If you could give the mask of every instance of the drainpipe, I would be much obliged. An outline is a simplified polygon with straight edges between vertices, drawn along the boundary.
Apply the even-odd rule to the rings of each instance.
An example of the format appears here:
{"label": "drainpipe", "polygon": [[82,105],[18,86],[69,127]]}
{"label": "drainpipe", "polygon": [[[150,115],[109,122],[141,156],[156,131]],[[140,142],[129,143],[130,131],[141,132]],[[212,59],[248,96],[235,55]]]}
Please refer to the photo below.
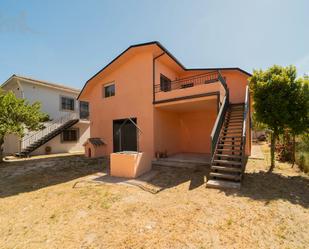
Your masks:
{"label": "drainpipe", "polygon": [[164,55],[165,54],[167,53],[165,52],[163,52],[163,53],[153,58],[153,105],[155,102],[155,60]]}

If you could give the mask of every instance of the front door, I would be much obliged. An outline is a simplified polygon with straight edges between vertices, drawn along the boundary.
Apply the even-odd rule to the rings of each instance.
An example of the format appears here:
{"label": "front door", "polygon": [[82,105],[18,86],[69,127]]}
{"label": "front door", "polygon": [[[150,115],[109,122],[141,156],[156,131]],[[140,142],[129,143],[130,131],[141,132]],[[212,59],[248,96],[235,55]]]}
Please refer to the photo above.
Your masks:
{"label": "front door", "polygon": [[[114,152],[127,151],[137,151],[137,129],[135,125],[128,119],[123,119],[119,120],[114,120],[113,123],[113,148]],[[136,124],[137,119],[132,117],[132,121]]]}

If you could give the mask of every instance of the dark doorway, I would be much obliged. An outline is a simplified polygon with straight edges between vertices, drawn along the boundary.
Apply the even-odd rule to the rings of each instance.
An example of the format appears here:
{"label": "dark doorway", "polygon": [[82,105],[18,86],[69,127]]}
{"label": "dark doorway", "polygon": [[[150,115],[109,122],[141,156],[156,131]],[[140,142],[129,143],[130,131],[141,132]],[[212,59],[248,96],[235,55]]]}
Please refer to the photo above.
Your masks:
{"label": "dark doorway", "polygon": [[137,129],[135,125],[131,122],[133,121],[136,125],[138,119],[134,118],[131,118],[132,121],[131,121],[128,119],[114,120],[113,123],[113,148],[114,152],[127,151],[137,151]]}
{"label": "dark doorway", "polygon": [[90,159],[91,155],[91,150],[92,149],[88,148],[88,156]]}

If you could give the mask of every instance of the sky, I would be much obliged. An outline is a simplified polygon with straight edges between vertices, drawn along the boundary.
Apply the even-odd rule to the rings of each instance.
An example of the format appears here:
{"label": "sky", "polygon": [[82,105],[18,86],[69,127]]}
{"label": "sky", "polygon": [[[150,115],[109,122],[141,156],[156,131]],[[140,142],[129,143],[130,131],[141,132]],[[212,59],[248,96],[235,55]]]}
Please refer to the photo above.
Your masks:
{"label": "sky", "polygon": [[239,67],[249,72],[255,69],[265,69],[274,64],[286,66],[291,64],[296,65],[299,77],[309,72],[309,0],[154,0],[112,0],[108,1],[100,0],[0,0],[0,85],[13,74],[22,75],[78,88],[82,88],[86,81],[124,50],[131,45],[151,41],[158,41],[170,51],[183,65],[189,68],[200,67]]}

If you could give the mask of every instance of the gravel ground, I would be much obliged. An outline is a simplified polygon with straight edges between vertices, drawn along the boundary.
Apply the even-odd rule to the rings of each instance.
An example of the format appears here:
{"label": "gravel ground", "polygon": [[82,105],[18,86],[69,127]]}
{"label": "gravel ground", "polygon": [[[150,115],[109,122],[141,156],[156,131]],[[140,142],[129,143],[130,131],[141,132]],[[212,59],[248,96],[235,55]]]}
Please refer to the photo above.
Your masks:
{"label": "gravel ground", "polygon": [[[309,248],[309,178],[287,164],[279,164],[274,173],[267,175],[267,160],[249,160],[243,187],[240,191],[224,191],[205,188],[205,181],[208,169],[175,169],[167,168],[160,170],[154,179],[150,180],[149,184],[161,190],[154,194],[135,186],[115,184],[80,184],[73,188],[74,184],[87,179],[91,176],[104,171],[105,160],[91,161],[76,156],[71,158],[61,158],[5,164],[0,167],[0,248],[103,248],[171,248],[175,249],[182,248],[290,248]],[[262,151],[267,151],[265,144]]]}

